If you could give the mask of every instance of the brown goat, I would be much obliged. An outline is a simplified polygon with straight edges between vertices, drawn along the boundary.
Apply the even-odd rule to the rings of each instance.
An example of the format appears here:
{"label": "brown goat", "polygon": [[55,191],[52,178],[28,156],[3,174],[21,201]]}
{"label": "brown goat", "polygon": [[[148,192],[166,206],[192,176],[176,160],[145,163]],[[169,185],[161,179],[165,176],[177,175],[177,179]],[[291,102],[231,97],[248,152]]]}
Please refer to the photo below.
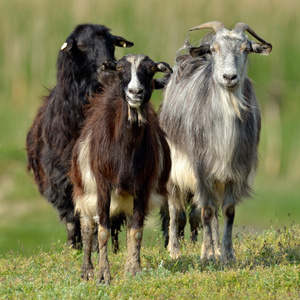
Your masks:
{"label": "brown goat", "polygon": [[100,283],[103,279],[105,284],[109,284],[111,278],[107,250],[107,244],[110,233],[110,217],[121,212],[125,213],[127,217],[127,238],[128,252],[125,267],[125,271],[133,275],[141,271],[140,262],[140,252],[144,220],[148,213],[154,206],[161,205],[167,196],[166,184],[168,179],[171,166],[170,151],[163,132],[159,126],[157,116],[152,106],[149,102],[155,83],[153,77],[157,71],[169,73],[173,71],[165,62],[155,63],[148,57],[143,55],[127,55],[117,62],[107,61],[102,66],[102,74],[103,93],[95,97],[88,110],[87,121],[74,147],[71,174],[71,178],[74,185],[74,199],[75,209],[80,217],[84,251],[84,259],[82,267],[82,277],[86,279],[93,277],[93,266],[91,262],[91,251],[94,228],[98,222],[99,260],[99,271]]}

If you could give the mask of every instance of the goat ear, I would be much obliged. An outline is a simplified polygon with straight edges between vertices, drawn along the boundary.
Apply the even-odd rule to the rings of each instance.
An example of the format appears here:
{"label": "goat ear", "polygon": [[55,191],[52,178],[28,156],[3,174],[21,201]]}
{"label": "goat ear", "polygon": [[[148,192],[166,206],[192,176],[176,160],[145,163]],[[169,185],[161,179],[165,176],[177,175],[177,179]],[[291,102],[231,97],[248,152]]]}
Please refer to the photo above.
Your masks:
{"label": "goat ear", "polygon": [[250,52],[251,52],[263,55],[269,55],[269,54],[272,50],[272,45],[268,43],[259,43],[251,41],[250,44]]}
{"label": "goat ear", "polygon": [[66,52],[70,51],[71,50],[73,46],[74,40],[73,38],[69,37],[64,43],[61,47],[61,51]]}
{"label": "goat ear", "polygon": [[168,73],[173,73],[173,71],[171,67],[166,63],[164,62],[157,62],[156,64],[157,68],[157,72]]}
{"label": "goat ear", "polygon": [[60,50],[66,52],[71,50],[73,47],[75,43],[77,47],[82,52],[87,50],[87,46],[83,41],[82,39],[75,40],[75,39],[72,35],[71,38],[70,36],[62,46]]}
{"label": "goat ear", "polygon": [[111,60],[107,60],[101,65],[100,70],[103,71],[116,71],[116,61]]}
{"label": "goat ear", "polygon": [[206,44],[202,45],[198,47],[193,47],[189,49],[190,55],[193,57],[198,57],[204,55],[208,53],[211,53],[210,49],[210,45],[209,44]]}
{"label": "goat ear", "polygon": [[118,36],[114,36],[115,38],[115,46],[127,48],[125,47],[131,47],[135,44],[134,43],[129,41],[122,37]]}

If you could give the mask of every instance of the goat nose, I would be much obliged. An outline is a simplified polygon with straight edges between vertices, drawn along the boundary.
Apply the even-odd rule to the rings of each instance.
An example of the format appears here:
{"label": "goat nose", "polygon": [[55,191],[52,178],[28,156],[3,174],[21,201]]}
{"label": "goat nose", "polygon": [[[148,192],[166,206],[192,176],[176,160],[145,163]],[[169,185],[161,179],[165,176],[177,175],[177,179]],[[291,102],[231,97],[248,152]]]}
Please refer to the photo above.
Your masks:
{"label": "goat nose", "polygon": [[130,87],[129,92],[133,94],[140,95],[143,93],[143,89],[139,88],[131,88]]}
{"label": "goat nose", "polygon": [[232,81],[236,79],[237,78],[237,74],[223,74],[223,78],[228,81]]}

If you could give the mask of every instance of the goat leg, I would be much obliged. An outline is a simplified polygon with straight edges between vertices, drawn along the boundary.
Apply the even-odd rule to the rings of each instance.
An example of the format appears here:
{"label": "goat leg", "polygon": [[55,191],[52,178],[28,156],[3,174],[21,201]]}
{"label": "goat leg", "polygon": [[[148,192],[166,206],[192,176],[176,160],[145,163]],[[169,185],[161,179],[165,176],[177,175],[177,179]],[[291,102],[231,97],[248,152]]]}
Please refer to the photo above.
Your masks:
{"label": "goat leg", "polygon": [[162,227],[161,227],[163,232],[164,242],[164,247],[167,248],[169,241],[169,222],[170,224],[169,211],[168,203],[166,200],[165,202],[162,206],[160,210],[160,214]]}
{"label": "goat leg", "polygon": [[210,260],[214,261],[219,258],[220,254],[219,248],[218,233],[218,220],[216,215],[217,211],[216,207],[208,206],[204,206],[201,210],[201,216],[203,228],[203,241],[201,253],[201,261],[205,264]]}
{"label": "goat leg", "polygon": [[105,188],[105,184],[98,184],[98,206],[99,222],[98,233],[99,255],[99,283],[104,283],[105,285],[109,285],[111,278],[110,267],[108,258],[107,247],[108,242],[110,235],[109,226],[110,228],[110,217],[109,219],[110,211],[110,200],[111,192],[109,189]]}
{"label": "goat leg", "polygon": [[[74,212],[74,207],[70,208],[71,207],[65,207],[62,205],[58,207],[55,207],[59,210],[58,211],[60,214],[60,218],[66,222],[67,236],[67,242],[68,246],[72,246],[75,249],[81,249],[82,247],[82,242],[81,233],[80,222],[79,218]],[[64,197],[62,202],[66,205],[72,201],[68,197]],[[70,210],[67,212],[65,211]]]}
{"label": "goat leg", "polygon": [[83,249],[84,255],[83,262],[81,270],[82,270],[81,277],[86,280],[92,279],[94,276],[93,270],[93,266],[91,260],[91,256],[93,241],[94,231],[95,225],[93,220],[89,217],[85,215],[80,217],[81,227],[81,231],[83,242]]}
{"label": "goat leg", "polygon": [[[71,246],[75,249],[80,249],[81,247],[80,243],[77,242],[78,237],[80,237],[80,234],[76,234],[77,228],[76,229],[76,224],[72,222],[68,222],[66,223],[67,235],[67,245],[71,247]],[[80,230],[80,227],[79,228]]]}
{"label": "goat leg", "polygon": [[113,253],[116,254],[119,250],[119,234],[121,231],[121,227],[124,223],[125,225],[126,218],[125,214],[121,213],[117,215],[112,217],[110,221],[112,247],[113,249]]}
{"label": "goat leg", "polygon": [[203,240],[201,254],[201,260],[206,263],[206,261],[211,260],[209,259],[214,259],[213,241],[212,238],[212,225],[211,227],[212,219],[214,214],[212,208],[207,206],[201,209],[201,215],[203,230]]}
{"label": "goat leg", "polygon": [[178,234],[178,216],[179,212],[177,207],[176,206],[173,202],[169,200],[168,202],[169,206],[170,223],[169,228],[169,239],[168,250],[172,259],[177,259],[181,257],[180,246],[179,247]]}
{"label": "goat leg", "polygon": [[189,216],[189,220],[191,231],[191,236],[190,238],[193,243],[196,243],[197,241],[198,232],[200,228],[201,219],[200,212],[197,207],[193,202],[191,205],[191,207]]}
{"label": "goat leg", "polygon": [[133,276],[137,273],[141,272],[140,259],[140,253],[143,230],[143,227],[137,228],[128,227],[127,230],[128,230],[127,251],[127,259],[125,265],[125,273],[128,273]]}
{"label": "goat leg", "polygon": [[221,261],[225,263],[235,260],[235,256],[233,247],[232,236],[232,232],[235,213],[235,206],[233,205],[224,205],[223,208],[224,222],[225,220],[224,227],[224,236],[222,241],[221,252]]}
{"label": "goat leg", "polygon": [[221,254],[220,248],[219,235],[219,230],[218,213],[218,205],[215,209],[215,215],[212,220],[212,234],[214,251],[214,255],[215,259],[219,259]]}
{"label": "goat leg", "polygon": [[182,208],[179,212],[178,217],[178,238],[181,240],[185,239],[184,238],[184,230],[186,223],[186,214],[184,210]]}
{"label": "goat leg", "polygon": [[111,279],[110,268],[107,252],[107,246],[110,235],[108,228],[102,227],[100,224],[98,230],[99,251],[99,283],[105,282],[105,285],[109,285]]}
{"label": "goat leg", "polygon": [[140,193],[140,196],[134,198],[134,209],[132,219],[128,218],[127,225],[127,259],[125,265],[125,273],[129,273],[129,274],[134,276],[136,273],[141,272],[140,259],[140,252],[142,239],[144,220],[146,214],[147,198],[143,194],[145,193]]}

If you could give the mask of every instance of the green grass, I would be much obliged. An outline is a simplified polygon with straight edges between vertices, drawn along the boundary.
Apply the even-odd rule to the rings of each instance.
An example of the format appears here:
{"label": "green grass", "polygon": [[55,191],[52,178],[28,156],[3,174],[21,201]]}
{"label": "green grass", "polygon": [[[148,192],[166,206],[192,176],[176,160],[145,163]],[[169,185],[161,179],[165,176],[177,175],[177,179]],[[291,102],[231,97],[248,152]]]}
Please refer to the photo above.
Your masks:
{"label": "green grass", "polygon": [[[124,273],[124,265],[126,257],[126,249],[123,245],[119,254],[113,255],[109,247],[109,254],[112,276],[111,286],[107,287],[97,284],[97,278],[88,282],[80,280],[80,268],[83,257],[82,253],[65,247],[59,243],[53,244],[51,250],[46,252],[37,249],[31,256],[25,257],[20,253],[9,253],[0,259],[0,298],[7,299],[130,299],[293,299],[300,298],[300,264],[300,226],[291,226],[276,230],[272,228],[260,234],[244,233],[235,236],[234,243],[237,259],[232,265],[212,264],[203,267],[199,257],[201,245],[182,244],[182,258],[177,261],[172,261],[158,239],[153,241],[152,245],[142,247],[141,256],[142,273],[134,277],[127,277]],[[97,265],[97,254],[93,254],[93,265]]]}

